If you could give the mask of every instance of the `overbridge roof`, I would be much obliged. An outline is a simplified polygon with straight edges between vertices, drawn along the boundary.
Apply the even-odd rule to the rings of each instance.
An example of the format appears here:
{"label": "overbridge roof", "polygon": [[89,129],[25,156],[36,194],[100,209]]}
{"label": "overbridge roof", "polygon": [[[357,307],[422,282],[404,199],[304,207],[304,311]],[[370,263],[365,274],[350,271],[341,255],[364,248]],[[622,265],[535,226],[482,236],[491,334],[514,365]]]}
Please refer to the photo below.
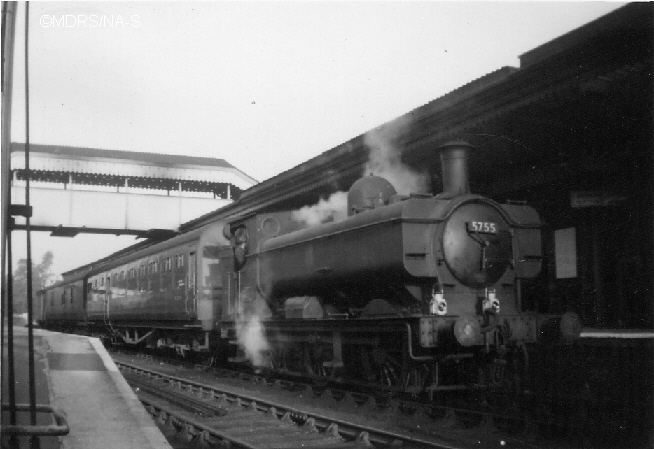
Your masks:
{"label": "overbridge roof", "polygon": [[[139,152],[53,145],[30,144],[30,169],[37,171],[112,175],[116,176],[183,180],[214,183],[230,183],[241,189],[245,189],[258,182],[223,159],[215,158],[179,155],[169,155]],[[12,170],[24,169],[24,159],[25,143],[12,143]]]}

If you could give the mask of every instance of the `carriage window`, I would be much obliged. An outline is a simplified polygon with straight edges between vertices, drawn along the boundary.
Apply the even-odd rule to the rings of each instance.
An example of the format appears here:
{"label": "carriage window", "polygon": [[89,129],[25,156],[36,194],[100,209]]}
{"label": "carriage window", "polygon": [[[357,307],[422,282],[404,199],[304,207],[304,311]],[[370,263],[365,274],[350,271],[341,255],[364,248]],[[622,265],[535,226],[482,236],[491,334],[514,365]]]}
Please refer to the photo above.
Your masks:
{"label": "carriage window", "polygon": [[104,276],[102,279],[101,277],[101,286],[104,286],[105,282]]}
{"label": "carriage window", "polygon": [[184,266],[184,255],[182,254],[180,254],[176,256],[176,268],[180,268]]}
{"label": "carriage window", "polygon": [[164,259],[164,270],[166,271],[170,271],[172,268],[172,261],[171,257],[168,257]]}

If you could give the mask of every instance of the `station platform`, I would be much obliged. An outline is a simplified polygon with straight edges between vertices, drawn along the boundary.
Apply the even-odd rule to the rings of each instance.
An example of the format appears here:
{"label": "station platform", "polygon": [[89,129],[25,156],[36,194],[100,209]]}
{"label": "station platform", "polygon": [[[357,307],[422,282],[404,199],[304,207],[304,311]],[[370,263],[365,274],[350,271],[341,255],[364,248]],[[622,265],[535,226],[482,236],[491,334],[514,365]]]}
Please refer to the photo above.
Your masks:
{"label": "station platform", "polygon": [[[109,448],[170,449],[170,445],[124,379],[98,339],[34,329],[36,403],[51,406],[63,412],[70,431],[68,435],[39,437],[40,449],[105,449]],[[16,396],[16,403],[29,404],[29,392],[28,331],[23,325],[14,325],[14,353]],[[8,375],[6,335],[2,362],[2,403],[8,404]],[[55,425],[52,413],[37,413],[37,425]],[[17,412],[17,425],[29,425],[29,412]],[[10,423],[9,412],[2,411],[2,428]],[[19,437],[20,448],[29,448],[29,437]],[[2,432],[2,449],[9,448],[8,436]]]}

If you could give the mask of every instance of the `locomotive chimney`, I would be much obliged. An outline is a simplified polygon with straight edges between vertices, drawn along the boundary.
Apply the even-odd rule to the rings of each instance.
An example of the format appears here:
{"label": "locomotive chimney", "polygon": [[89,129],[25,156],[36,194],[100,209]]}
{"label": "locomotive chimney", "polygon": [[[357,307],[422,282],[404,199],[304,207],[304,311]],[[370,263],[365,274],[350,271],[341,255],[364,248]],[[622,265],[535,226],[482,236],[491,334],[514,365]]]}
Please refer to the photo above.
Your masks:
{"label": "locomotive chimney", "polygon": [[442,172],[443,193],[454,195],[464,194],[470,192],[468,176],[468,169],[467,164],[468,152],[475,147],[466,142],[460,141],[451,141],[444,144],[439,147]]}

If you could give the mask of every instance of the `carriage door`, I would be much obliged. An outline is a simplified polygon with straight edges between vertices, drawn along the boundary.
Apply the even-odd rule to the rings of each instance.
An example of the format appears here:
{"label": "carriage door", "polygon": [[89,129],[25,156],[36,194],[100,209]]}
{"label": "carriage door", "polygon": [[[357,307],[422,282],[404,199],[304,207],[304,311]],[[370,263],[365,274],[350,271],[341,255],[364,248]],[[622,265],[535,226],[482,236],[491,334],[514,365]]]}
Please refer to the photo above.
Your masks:
{"label": "carriage door", "polygon": [[220,250],[220,262],[223,268],[221,271],[222,284],[224,289],[226,289],[224,293],[224,305],[222,308],[222,320],[233,320],[238,309],[238,293],[237,274],[233,268],[234,266],[234,259],[232,247],[227,247]]}
{"label": "carriage door", "polygon": [[187,284],[186,304],[185,302],[186,313],[189,314],[196,309],[196,289],[197,281],[196,283],[197,276],[196,253],[196,249],[194,246],[190,248],[188,263],[187,279],[186,286]]}
{"label": "carriage door", "polygon": [[[106,324],[109,320],[109,307],[111,296],[111,278],[110,274],[106,274],[106,282],[104,288],[105,288],[104,303],[104,320]],[[103,274],[103,279],[105,279]]]}
{"label": "carriage door", "polygon": [[83,279],[82,304],[82,315],[85,322],[88,320],[88,303],[92,296],[92,284],[90,279]]}

